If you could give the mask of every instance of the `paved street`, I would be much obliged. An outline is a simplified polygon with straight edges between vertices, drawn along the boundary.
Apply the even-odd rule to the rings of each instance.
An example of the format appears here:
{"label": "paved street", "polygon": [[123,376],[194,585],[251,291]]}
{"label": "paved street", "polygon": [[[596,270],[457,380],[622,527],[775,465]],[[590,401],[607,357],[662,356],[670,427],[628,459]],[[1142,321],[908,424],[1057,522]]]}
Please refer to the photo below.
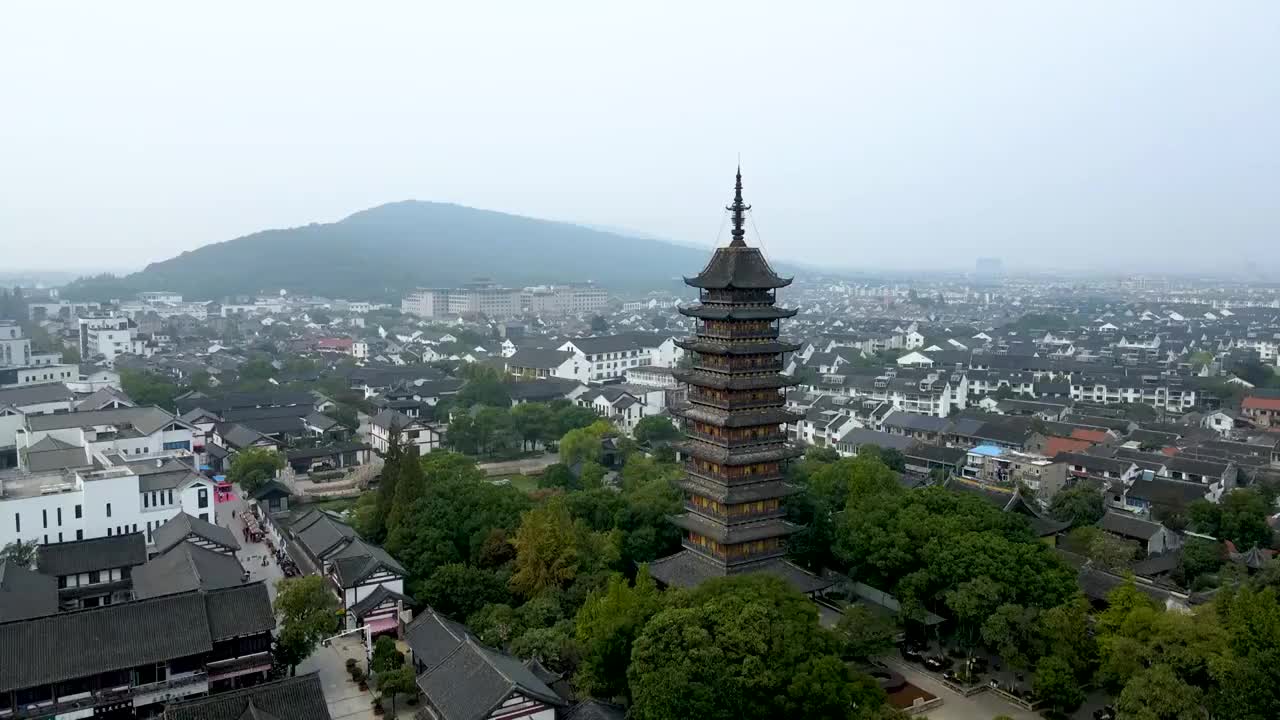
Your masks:
{"label": "paved street", "polygon": [[[345,667],[347,657],[357,658],[366,667],[364,646],[360,635],[335,639],[329,647],[320,647],[297,668],[299,674],[318,672],[332,720],[370,720],[374,718],[371,705],[372,693],[360,691],[357,684],[351,681]],[[247,511],[242,492],[237,486],[233,500],[217,504],[215,517],[219,525],[230,528],[241,545],[240,560],[249,571],[251,580],[266,580],[271,598],[274,602],[277,582],[284,577],[274,556],[265,544],[246,540],[240,521],[232,515]],[[263,566],[261,560],[265,555],[268,559],[267,565]]]}
{"label": "paved street", "polygon": [[[276,582],[284,576],[270,551],[265,544],[249,541],[244,537],[242,525],[232,514],[247,511],[242,491],[237,487],[231,500],[216,504],[215,517],[218,525],[231,529],[241,546],[239,558],[243,566],[249,571],[251,581],[266,580],[270,597],[274,601],[276,590]],[[268,564],[264,567],[261,561],[265,555],[268,559]]]}
{"label": "paved street", "polygon": [[1038,714],[1024,710],[1004,700],[994,693],[986,692],[971,696],[967,698],[950,690],[928,675],[908,663],[897,662],[891,659],[887,664],[902,674],[910,683],[943,699],[945,704],[925,713],[930,720],[989,720],[1000,715],[1005,715],[1016,720],[1042,720]]}
{"label": "paved street", "polygon": [[480,463],[478,467],[488,476],[539,473],[551,465],[560,462],[558,453],[550,453],[539,456],[510,461],[484,463]]}
{"label": "paved street", "polygon": [[367,667],[362,635],[358,634],[335,639],[328,647],[320,647],[298,667],[298,673],[318,673],[332,720],[372,720],[374,716],[371,704],[373,697],[371,692],[361,690],[351,679],[345,668],[346,658],[357,658],[362,668]]}

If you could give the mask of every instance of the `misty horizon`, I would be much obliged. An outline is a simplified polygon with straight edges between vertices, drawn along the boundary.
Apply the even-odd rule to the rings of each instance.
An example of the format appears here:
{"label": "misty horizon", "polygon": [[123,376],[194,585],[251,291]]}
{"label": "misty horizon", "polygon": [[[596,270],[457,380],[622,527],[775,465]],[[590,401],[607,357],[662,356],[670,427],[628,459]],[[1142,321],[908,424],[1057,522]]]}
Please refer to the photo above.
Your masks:
{"label": "misty horizon", "polygon": [[807,14],[777,15],[764,6],[653,8],[639,15],[586,4],[554,17],[530,8],[510,8],[497,20],[469,8],[374,8],[358,22],[310,4],[302,14],[279,6],[190,21],[180,10],[163,4],[82,9],[70,19],[38,4],[3,10],[0,39],[11,109],[0,121],[0,231],[8,268],[128,272],[199,247],[270,229],[334,222],[366,208],[412,198],[603,228],[709,249],[716,243],[739,154],[755,222],[748,237],[775,260],[846,270],[970,270],[976,257],[999,257],[1010,271],[1255,273],[1275,269],[1279,153],[1273,134],[1280,93],[1268,76],[1280,54],[1272,42],[1280,8],[1264,6],[1075,5],[1065,8],[935,4],[928,14],[913,8],[838,5]]}

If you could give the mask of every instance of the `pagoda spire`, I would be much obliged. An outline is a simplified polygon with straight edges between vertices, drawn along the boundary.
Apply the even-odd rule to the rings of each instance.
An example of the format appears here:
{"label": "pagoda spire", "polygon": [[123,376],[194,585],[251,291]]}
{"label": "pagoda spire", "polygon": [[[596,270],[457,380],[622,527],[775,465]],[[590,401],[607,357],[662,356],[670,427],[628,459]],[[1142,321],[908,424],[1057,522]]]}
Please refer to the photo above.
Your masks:
{"label": "pagoda spire", "polygon": [[733,226],[732,235],[733,239],[728,247],[746,247],[744,236],[745,212],[752,207],[744,203],[742,192],[742,178],[741,169],[739,164],[736,176],[734,202],[725,209],[731,211]]}

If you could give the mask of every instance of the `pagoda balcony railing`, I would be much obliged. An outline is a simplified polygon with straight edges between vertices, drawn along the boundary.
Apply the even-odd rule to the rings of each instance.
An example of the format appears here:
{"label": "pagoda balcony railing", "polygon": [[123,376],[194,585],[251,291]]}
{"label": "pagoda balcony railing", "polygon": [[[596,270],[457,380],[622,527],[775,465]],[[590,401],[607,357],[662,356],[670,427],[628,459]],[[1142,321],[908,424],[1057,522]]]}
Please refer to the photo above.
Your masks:
{"label": "pagoda balcony railing", "polygon": [[684,471],[689,474],[724,484],[732,484],[748,482],[753,483],[780,479],[784,478],[784,471],[781,467],[769,472],[761,472],[745,473],[741,471],[745,468],[738,466],[728,466],[720,471],[715,471],[699,468],[693,460],[687,460],[683,465]]}
{"label": "pagoda balcony railing", "polygon": [[722,435],[718,436],[711,433],[697,430],[691,427],[685,427],[685,433],[688,437],[700,440],[716,445],[729,448],[738,448],[758,445],[782,443],[788,440],[786,433],[780,430],[775,433],[749,437],[737,438],[726,437]]}
{"label": "pagoda balcony railing", "polygon": [[693,368],[715,372],[781,372],[785,367],[780,357],[772,354],[761,357],[735,357],[731,359],[715,355],[699,354],[693,361]]}
{"label": "pagoda balcony railing", "polygon": [[734,523],[785,517],[787,511],[781,507],[758,511],[729,513],[706,507],[701,507],[687,500],[684,504],[685,509],[692,513],[727,523]]}
{"label": "pagoda balcony railing", "polygon": [[776,322],[758,324],[754,327],[742,327],[742,323],[735,320],[717,320],[722,325],[715,325],[711,323],[698,323],[698,337],[706,337],[715,340],[777,340],[778,334],[778,326]]}
{"label": "pagoda balcony railing", "polygon": [[709,289],[702,291],[700,299],[703,303],[750,304],[773,305],[776,299],[773,292],[768,290],[739,290]]}
{"label": "pagoda balcony railing", "polygon": [[774,407],[782,407],[785,403],[785,397],[779,393],[774,397],[769,397],[749,399],[726,399],[703,396],[691,392],[687,395],[689,402],[723,410],[741,410],[760,409]]}
{"label": "pagoda balcony railing", "polygon": [[757,551],[748,551],[735,548],[730,551],[725,548],[714,550],[699,545],[686,537],[682,542],[683,547],[704,556],[724,562],[748,562],[782,556],[786,553],[785,546],[780,546]]}

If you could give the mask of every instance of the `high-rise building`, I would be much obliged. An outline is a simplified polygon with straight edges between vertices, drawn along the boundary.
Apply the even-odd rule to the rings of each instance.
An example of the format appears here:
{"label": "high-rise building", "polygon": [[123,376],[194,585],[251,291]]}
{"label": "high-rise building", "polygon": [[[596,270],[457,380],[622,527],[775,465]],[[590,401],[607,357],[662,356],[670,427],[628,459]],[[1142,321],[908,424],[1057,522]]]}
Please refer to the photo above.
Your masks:
{"label": "high-rise building", "polygon": [[419,288],[402,299],[402,312],[423,317],[447,317],[469,314],[481,314],[493,318],[517,317],[521,311],[521,290],[504,288],[482,278],[458,288]]}
{"label": "high-rise building", "polygon": [[697,320],[696,337],[677,343],[692,356],[690,367],[673,371],[677,379],[688,386],[687,401],[671,409],[683,421],[686,439],[679,447],[687,472],[680,485],[685,495],[685,512],[672,520],[684,531],[682,551],[651,564],[652,577],[669,586],[693,586],[709,578],[747,572],[767,572],[781,577],[802,592],[814,594],[830,584],[785,560],[785,538],[799,528],[786,520],[781,500],[796,490],[784,481],[785,464],[802,453],[787,440],[785,425],[802,417],[785,409],[784,388],[797,383],[782,374],[785,353],[797,350],[797,345],[779,340],[780,320],[794,316],[798,310],[776,307],[776,291],[792,282],[775,274],[758,248],[747,246],[744,239],[745,204],[739,170],[732,206],[732,242],[717,249],[702,273],[684,282],[699,290],[700,304],[680,308],[681,313]]}

